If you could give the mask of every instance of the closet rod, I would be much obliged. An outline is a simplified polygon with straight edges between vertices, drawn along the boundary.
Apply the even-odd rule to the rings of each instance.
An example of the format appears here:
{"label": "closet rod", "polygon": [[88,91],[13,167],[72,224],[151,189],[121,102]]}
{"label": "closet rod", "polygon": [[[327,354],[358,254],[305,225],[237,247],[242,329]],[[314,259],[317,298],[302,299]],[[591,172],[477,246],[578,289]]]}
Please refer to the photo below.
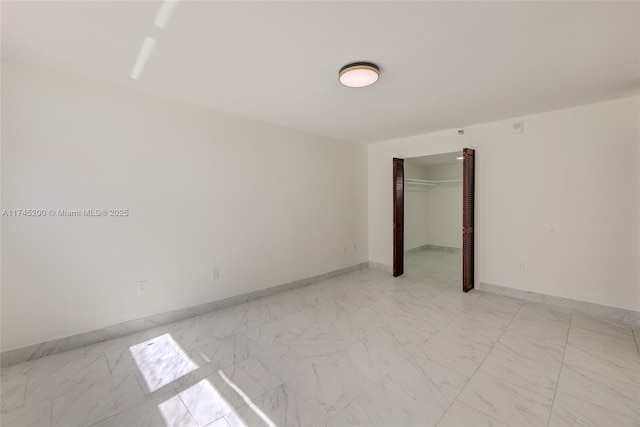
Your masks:
{"label": "closet rod", "polygon": [[428,180],[416,179],[408,178],[404,180],[408,184],[427,185],[434,186],[443,183],[460,183],[463,181],[461,180]]}

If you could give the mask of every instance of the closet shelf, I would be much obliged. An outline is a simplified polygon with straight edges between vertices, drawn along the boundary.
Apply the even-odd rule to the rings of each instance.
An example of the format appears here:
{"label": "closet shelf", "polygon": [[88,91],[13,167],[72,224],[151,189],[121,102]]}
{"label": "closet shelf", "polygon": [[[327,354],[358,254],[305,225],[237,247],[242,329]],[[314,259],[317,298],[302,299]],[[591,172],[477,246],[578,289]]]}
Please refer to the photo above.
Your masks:
{"label": "closet shelf", "polygon": [[462,181],[461,179],[455,180],[430,180],[418,179],[406,178],[405,183],[409,185],[414,185],[435,186],[447,183],[461,183]]}

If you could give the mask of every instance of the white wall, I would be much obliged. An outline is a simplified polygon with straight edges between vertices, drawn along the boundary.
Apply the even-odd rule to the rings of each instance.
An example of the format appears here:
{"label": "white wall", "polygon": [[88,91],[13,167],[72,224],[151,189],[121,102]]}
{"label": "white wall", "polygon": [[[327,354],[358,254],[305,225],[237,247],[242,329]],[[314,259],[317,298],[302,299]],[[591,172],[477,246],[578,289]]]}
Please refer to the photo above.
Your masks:
{"label": "white wall", "polygon": [[[2,351],[9,350],[179,308],[191,306],[284,283],[367,261],[367,202],[366,147],[257,122],[16,63],[2,63],[2,204],[4,209],[33,208],[44,209],[121,208],[130,210],[129,218],[2,217]],[[147,280],[147,292],[140,294],[136,288],[138,280]],[[220,268],[220,280],[212,281],[212,268]],[[343,255],[343,246],[358,248]]]}
{"label": "white wall", "polygon": [[[426,244],[456,248],[462,248],[462,183],[444,183],[432,188],[427,194],[427,239]],[[462,161],[455,164],[434,165],[427,168],[428,179],[435,180],[462,180]]]}
{"label": "white wall", "polygon": [[[427,194],[429,189],[424,186],[410,185],[405,185],[404,215],[404,249],[409,250],[427,244],[428,236],[428,222],[427,218],[428,202]],[[409,161],[404,161],[404,169],[405,179],[411,178],[418,179],[427,179],[427,170],[423,167],[413,164]]]}
{"label": "white wall", "polygon": [[427,195],[429,190],[416,186],[409,185],[405,187],[404,210],[404,251],[423,246],[428,243],[428,232],[429,220],[427,216],[427,212],[429,208]]}
{"label": "white wall", "polygon": [[[426,245],[432,245],[456,248],[461,248],[462,242],[461,228],[462,220],[462,188],[461,183],[443,183],[437,186],[405,185],[405,206],[404,248],[408,250]],[[405,178],[433,180],[460,180],[462,176],[462,167],[461,163],[424,166],[412,163],[412,159],[405,159]]]}
{"label": "white wall", "polygon": [[[476,222],[477,262],[476,269],[478,281],[640,311],[639,229],[640,225],[640,98],[635,97],[523,117],[524,134],[512,134],[509,120],[467,127],[464,136],[457,135],[456,129],[369,145],[369,257],[371,261],[388,264],[392,263],[392,157],[407,158],[456,151],[466,147],[477,148],[477,214]],[[525,271],[518,270],[520,262],[525,262]]]}
{"label": "white wall", "polygon": [[427,192],[426,197],[427,237],[425,244],[455,248],[462,248],[462,187],[460,183],[457,184],[444,184],[433,189]]}

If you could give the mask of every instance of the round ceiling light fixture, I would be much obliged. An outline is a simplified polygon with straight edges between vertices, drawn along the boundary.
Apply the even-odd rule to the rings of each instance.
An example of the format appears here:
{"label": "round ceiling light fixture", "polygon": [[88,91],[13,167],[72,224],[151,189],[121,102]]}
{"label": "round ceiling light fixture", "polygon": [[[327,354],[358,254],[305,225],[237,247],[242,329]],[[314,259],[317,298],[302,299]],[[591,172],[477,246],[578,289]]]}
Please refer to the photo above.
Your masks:
{"label": "round ceiling light fixture", "polygon": [[366,87],[376,82],[379,77],[379,67],[375,64],[368,62],[356,62],[345,65],[339,70],[339,80],[342,85],[349,87]]}

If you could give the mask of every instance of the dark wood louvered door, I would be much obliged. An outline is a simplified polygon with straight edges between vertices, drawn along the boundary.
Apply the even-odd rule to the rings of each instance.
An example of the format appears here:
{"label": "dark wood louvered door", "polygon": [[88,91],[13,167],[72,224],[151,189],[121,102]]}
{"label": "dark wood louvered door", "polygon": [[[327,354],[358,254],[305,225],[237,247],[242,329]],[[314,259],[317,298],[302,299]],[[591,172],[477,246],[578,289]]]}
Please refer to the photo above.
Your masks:
{"label": "dark wood louvered door", "polygon": [[475,266],[474,254],[475,250],[474,245],[475,184],[475,150],[466,148],[463,151],[463,225],[462,229],[463,237],[463,291],[467,292],[474,288],[474,264]]}
{"label": "dark wood louvered door", "polygon": [[403,274],[404,232],[404,159],[394,158],[393,161],[393,246],[393,276],[396,277]]}

